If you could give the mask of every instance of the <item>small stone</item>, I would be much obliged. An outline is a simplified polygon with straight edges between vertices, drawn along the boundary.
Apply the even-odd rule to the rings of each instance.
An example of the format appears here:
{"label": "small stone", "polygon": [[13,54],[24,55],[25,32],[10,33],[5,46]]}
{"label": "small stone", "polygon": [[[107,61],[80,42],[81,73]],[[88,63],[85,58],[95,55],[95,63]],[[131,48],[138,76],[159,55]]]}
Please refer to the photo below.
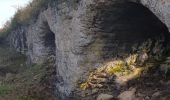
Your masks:
{"label": "small stone", "polygon": [[139,61],[142,63],[146,62],[147,59],[148,61],[148,57],[149,58],[147,53],[143,53],[143,54],[139,56]]}
{"label": "small stone", "polygon": [[97,98],[96,100],[108,100],[113,99],[113,96],[108,94],[100,94]]}
{"label": "small stone", "polygon": [[161,64],[160,67],[160,71],[164,73],[166,75],[170,70],[170,64]]}
{"label": "small stone", "polygon": [[98,89],[92,89],[92,94],[94,94],[98,92]]}
{"label": "small stone", "polygon": [[162,80],[158,81],[163,85],[166,85],[166,82]]}
{"label": "small stone", "polygon": [[170,81],[168,81],[167,80],[166,85],[170,85]]}
{"label": "small stone", "polygon": [[160,92],[156,92],[154,93],[153,93],[152,97],[156,97],[162,94]]}
{"label": "small stone", "polygon": [[137,93],[137,96],[140,97],[144,97],[144,94],[140,93]]}
{"label": "small stone", "polygon": [[22,67],[25,65],[21,64],[19,65]]}
{"label": "small stone", "polygon": [[167,57],[166,60],[170,60],[170,57]]}
{"label": "small stone", "polygon": [[134,88],[130,89],[132,90],[125,91],[121,93],[118,97],[119,100],[138,100],[135,95],[136,89]]}
{"label": "small stone", "polygon": [[151,97],[147,96],[146,95],[145,100],[150,100],[150,98]]}
{"label": "small stone", "polygon": [[164,62],[166,63],[170,63],[170,59],[169,59]]}
{"label": "small stone", "polygon": [[13,74],[11,73],[7,73],[5,78],[6,80],[10,80],[13,76]]}

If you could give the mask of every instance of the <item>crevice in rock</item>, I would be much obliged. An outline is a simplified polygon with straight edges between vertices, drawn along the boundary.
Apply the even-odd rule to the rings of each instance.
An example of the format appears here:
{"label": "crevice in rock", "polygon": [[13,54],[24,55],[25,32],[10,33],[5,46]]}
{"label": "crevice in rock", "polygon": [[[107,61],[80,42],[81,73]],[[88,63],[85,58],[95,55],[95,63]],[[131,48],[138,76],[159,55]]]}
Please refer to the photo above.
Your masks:
{"label": "crevice in rock", "polygon": [[48,55],[52,55],[55,56],[56,48],[55,39],[55,35],[51,30],[48,24],[48,22],[43,22],[43,27],[41,27],[42,30],[42,34],[44,34],[42,38],[43,44],[47,50],[48,54]]}

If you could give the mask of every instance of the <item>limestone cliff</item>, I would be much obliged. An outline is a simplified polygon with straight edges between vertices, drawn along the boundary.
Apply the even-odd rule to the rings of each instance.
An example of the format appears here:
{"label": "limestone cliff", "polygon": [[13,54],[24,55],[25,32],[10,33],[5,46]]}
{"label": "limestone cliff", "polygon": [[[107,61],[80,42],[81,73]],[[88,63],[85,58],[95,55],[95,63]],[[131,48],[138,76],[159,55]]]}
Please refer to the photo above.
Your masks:
{"label": "limestone cliff", "polygon": [[56,65],[57,76],[56,74],[57,79],[56,83],[57,91],[58,96],[62,97],[64,95],[69,96],[72,91],[75,87],[77,81],[82,75],[83,77],[87,74],[86,72],[96,67],[103,62],[111,59],[115,57],[120,57],[125,54],[130,52],[132,46],[136,43],[141,43],[149,38],[153,39],[153,38],[162,36],[166,38],[166,43],[170,39],[168,29],[170,30],[170,5],[169,0],[127,0],[72,0],[66,1],[60,0],[56,0],[53,6],[50,6],[46,9],[41,12],[40,13],[36,21],[27,26],[19,27],[9,34],[7,39],[10,45],[18,51],[22,52],[27,55],[28,61],[30,63],[43,63],[49,56],[55,57],[56,61],[55,67]]}

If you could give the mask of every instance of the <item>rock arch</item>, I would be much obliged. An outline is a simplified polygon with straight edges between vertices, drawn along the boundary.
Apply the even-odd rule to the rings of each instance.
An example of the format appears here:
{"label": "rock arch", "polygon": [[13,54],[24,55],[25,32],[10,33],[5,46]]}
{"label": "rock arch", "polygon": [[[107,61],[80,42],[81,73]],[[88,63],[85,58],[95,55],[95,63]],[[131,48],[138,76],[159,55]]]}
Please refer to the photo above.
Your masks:
{"label": "rock arch", "polygon": [[[28,49],[27,54],[30,59],[31,63],[42,63],[46,61],[47,57],[51,55],[55,55],[56,61],[57,77],[58,79],[56,83],[59,92],[69,95],[74,88],[76,81],[88,71],[96,67],[103,61],[111,59],[118,54],[124,53],[128,53],[132,45],[138,42],[142,42],[149,38],[155,37],[163,35],[169,39],[169,33],[167,27],[148,9],[140,3],[127,2],[128,0],[80,0],[77,9],[72,9],[68,7],[65,2],[70,2],[68,1],[63,1],[63,3],[57,5],[57,7],[53,7],[49,8],[40,14],[36,21],[31,23],[27,30],[26,35],[27,45]],[[17,37],[15,41],[20,41]],[[140,1],[138,0],[129,0],[131,1]],[[15,33],[18,35],[18,32]],[[156,14],[160,19],[160,17]]]}
{"label": "rock arch", "polygon": [[51,31],[50,27],[47,20],[46,19],[46,18],[43,13],[39,16],[39,17],[35,24],[30,25],[27,33],[27,37],[26,35],[28,41],[27,42],[28,48],[28,52],[27,54],[29,58],[27,59],[32,63],[44,63],[48,58],[48,57],[52,56],[54,59],[56,50],[55,37],[55,33]]}
{"label": "rock arch", "polygon": [[[98,8],[97,14],[94,19],[95,19],[94,25],[95,24],[100,27],[96,27],[97,29],[101,31],[96,32],[94,36],[99,38],[99,41],[96,41],[96,43],[101,45],[103,42],[102,49],[102,55],[106,56],[106,59],[110,55],[115,54],[114,56],[117,54],[127,52],[134,43],[142,42],[150,38],[159,37],[163,35],[164,37],[169,38],[169,34],[168,29],[150,10],[141,4],[137,3],[129,2],[123,2],[119,3],[114,3],[109,5],[101,4]],[[103,41],[102,43],[100,42]]]}

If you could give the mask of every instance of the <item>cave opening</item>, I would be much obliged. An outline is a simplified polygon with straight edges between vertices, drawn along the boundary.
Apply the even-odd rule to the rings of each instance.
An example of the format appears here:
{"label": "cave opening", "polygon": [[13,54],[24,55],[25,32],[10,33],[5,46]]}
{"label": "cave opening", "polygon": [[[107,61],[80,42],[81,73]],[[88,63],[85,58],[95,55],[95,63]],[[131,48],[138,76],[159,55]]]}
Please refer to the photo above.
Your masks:
{"label": "cave opening", "polygon": [[[125,2],[123,3],[119,3],[107,5],[99,6],[103,8],[99,10],[96,19],[96,23],[94,24],[98,24],[100,30],[100,34],[96,34],[96,36],[100,38],[99,40],[104,42],[102,47],[104,52],[103,54],[103,58],[108,59],[120,54],[120,55],[126,52],[130,53],[131,48],[134,44],[138,43],[142,43],[148,39],[152,39],[156,42],[156,38],[163,37],[165,38],[164,44],[162,45],[167,46],[169,43],[170,34],[168,30],[168,29],[165,25],[165,24],[160,21],[149,9],[145,7],[141,4],[129,2]],[[97,22],[100,21],[100,23]]]}
{"label": "cave opening", "polygon": [[55,57],[56,53],[55,54],[56,50],[55,37],[55,35],[51,30],[47,22],[44,22],[43,25],[43,27],[41,27],[42,31],[42,34],[44,34],[42,38],[43,40],[43,44],[46,50],[47,55],[53,57]]}

